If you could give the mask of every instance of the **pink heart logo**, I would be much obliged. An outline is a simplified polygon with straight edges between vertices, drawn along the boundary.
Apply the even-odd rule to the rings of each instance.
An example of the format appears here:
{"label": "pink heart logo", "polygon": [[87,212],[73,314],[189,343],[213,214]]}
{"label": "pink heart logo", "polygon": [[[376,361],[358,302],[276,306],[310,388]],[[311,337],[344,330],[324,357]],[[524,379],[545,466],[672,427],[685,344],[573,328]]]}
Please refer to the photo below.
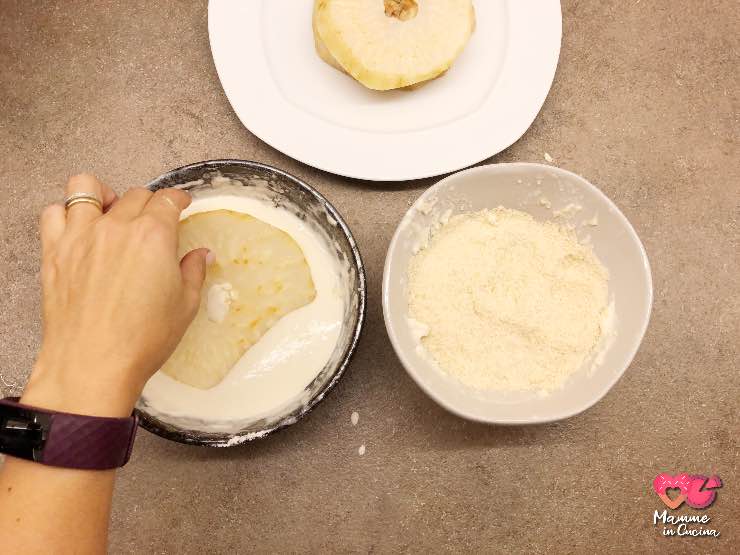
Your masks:
{"label": "pink heart logo", "polygon": [[[685,472],[675,476],[665,473],[661,473],[653,480],[653,489],[658,495],[667,507],[671,509],[676,509],[682,505],[686,500],[689,493],[689,489],[692,483],[692,477]],[[669,489],[676,489],[680,490],[680,494],[675,499],[671,499],[665,491]]]}

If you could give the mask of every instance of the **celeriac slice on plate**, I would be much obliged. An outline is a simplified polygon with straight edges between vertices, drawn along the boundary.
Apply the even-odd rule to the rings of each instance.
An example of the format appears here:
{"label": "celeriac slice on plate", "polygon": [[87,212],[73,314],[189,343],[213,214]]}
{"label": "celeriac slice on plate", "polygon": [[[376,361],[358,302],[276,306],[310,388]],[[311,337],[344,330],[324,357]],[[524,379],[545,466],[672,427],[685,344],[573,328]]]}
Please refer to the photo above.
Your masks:
{"label": "celeriac slice on plate", "polygon": [[406,87],[432,79],[445,72],[464,49],[475,27],[475,12],[471,0],[315,0],[313,22],[315,44],[319,56],[329,64],[349,74],[366,87],[377,90],[387,90]]}

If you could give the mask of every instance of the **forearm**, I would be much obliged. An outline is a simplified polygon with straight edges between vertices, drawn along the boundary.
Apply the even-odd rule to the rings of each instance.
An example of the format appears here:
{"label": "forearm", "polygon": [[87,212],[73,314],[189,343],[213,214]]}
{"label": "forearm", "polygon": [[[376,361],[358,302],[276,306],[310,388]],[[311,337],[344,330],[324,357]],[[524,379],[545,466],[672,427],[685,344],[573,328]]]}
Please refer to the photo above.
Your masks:
{"label": "forearm", "polygon": [[[48,553],[50,549],[57,553],[104,553],[106,549],[108,524],[115,471],[81,470],[53,467],[8,456],[0,471],[0,536],[3,553]],[[23,404],[47,409],[79,414],[102,416],[128,416],[131,412],[136,392],[111,383],[109,388],[99,386],[99,382],[92,380],[100,389],[68,381],[68,377],[75,373],[53,371],[38,362],[21,399]],[[88,372],[100,371],[99,367]]]}
{"label": "forearm", "polygon": [[[65,205],[45,208],[41,221],[43,344],[20,403],[50,412],[112,418],[128,422],[129,443],[134,420],[128,419],[145,383],[172,353],[198,309],[209,250],[200,248],[178,257],[178,227],[181,211],[191,203],[187,193],[170,188],[155,192],[133,188],[119,200],[113,191],[88,174],[70,178]],[[60,468],[8,457],[0,471],[0,553],[105,553],[115,470],[97,471]],[[63,446],[85,445],[84,433],[77,439],[73,431],[59,436]]]}
{"label": "forearm", "polygon": [[[0,470],[0,551],[4,553],[106,553],[108,523],[116,470],[83,470],[53,467],[8,456]],[[130,415],[139,390],[118,380],[101,378],[105,376],[125,376],[125,372],[114,371],[104,367],[85,368],[82,362],[75,362],[74,367],[61,362],[64,358],[59,353],[56,357],[58,364],[49,364],[43,355],[39,358],[21,399],[24,405],[75,414],[111,417],[125,417]],[[101,377],[94,380],[95,372]],[[84,381],[77,376],[87,376]]]}
{"label": "forearm", "polygon": [[3,553],[48,553],[52,545],[55,553],[106,553],[108,521],[115,475],[115,470],[98,471],[78,470],[47,466],[33,462],[7,457],[0,471],[0,535]]}

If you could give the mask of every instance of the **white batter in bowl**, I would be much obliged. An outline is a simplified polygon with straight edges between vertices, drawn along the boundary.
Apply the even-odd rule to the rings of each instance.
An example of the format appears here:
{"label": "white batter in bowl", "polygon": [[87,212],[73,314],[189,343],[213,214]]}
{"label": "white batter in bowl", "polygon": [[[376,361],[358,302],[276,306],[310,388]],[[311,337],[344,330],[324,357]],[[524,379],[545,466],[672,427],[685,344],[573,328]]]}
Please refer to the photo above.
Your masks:
{"label": "white batter in bowl", "polygon": [[[183,212],[183,218],[196,213],[222,209],[249,214],[288,233],[300,246],[308,263],[316,290],[314,301],[286,315],[249,349],[222,382],[209,389],[198,389],[177,381],[162,372],[156,373],[147,384],[137,406],[144,427],[162,436],[179,441],[216,446],[230,446],[263,436],[276,429],[294,422],[317,403],[340,377],[355,347],[363,321],[365,305],[365,281],[361,259],[348,229],[334,209],[320,195],[298,180],[278,170],[256,163],[227,160],[201,163],[175,170],[155,181],[149,187],[176,186],[187,189],[193,194],[193,204]],[[221,291],[208,291],[209,311],[219,312],[218,302],[224,296]]]}

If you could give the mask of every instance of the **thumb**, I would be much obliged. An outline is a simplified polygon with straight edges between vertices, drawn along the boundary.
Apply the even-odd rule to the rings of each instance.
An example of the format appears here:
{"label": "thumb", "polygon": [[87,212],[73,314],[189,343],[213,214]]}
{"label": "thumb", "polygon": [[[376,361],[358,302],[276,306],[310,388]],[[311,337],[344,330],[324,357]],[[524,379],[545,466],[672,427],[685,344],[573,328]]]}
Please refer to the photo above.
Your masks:
{"label": "thumb", "polygon": [[199,299],[200,292],[206,273],[206,266],[215,261],[215,256],[208,248],[200,248],[188,252],[181,260],[180,265],[183,282],[186,288],[189,292],[194,293],[194,298]]}

